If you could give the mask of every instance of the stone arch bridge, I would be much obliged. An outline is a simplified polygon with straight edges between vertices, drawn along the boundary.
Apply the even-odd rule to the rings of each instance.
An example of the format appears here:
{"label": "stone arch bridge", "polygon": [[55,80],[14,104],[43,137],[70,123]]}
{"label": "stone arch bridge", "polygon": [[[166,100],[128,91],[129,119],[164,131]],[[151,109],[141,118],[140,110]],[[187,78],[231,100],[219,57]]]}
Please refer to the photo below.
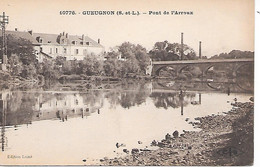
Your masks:
{"label": "stone arch bridge", "polygon": [[252,58],[248,58],[244,59],[215,59],[207,60],[209,59],[192,60],[172,61],[154,61],[152,62],[152,66],[151,75],[154,76],[159,76],[161,70],[166,67],[171,67],[174,69],[177,77],[184,69],[188,67],[193,66],[199,67],[202,72],[202,76],[205,76],[210,68],[215,66],[222,65],[232,65],[232,71],[236,76],[237,71],[243,68],[244,66],[249,65],[253,68],[254,66],[254,59]]}

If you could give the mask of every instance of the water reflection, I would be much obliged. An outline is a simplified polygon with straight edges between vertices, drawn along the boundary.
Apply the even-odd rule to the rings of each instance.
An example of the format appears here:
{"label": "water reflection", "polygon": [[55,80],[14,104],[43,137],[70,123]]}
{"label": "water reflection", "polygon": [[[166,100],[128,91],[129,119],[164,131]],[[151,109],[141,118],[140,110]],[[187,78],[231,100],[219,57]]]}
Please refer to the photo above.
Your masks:
{"label": "water reflection", "polygon": [[112,108],[116,108],[117,105],[121,105],[124,108],[129,108],[136,105],[140,105],[145,102],[148,96],[150,95],[151,91],[151,83],[148,84],[146,83],[139,84],[135,83],[131,83],[133,84],[125,85],[122,87],[118,88],[118,87],[105,93],[105,98],[107,98],[110,104],[111,109]]}
{"label": "water reflection", "polygon": [[160,90],[164,89],[169,90],[175,90],[182,89],[192,91],[217,91],[229,94],[234,93],[253,93],[254,89],[254,84],[253,80],[241,79],[234,80],[230,80],[226,82],[218,82],[214,80],[208,79],[207,81],[203,82],[177,82],[165,80],[155,82],[151,83],[153,84],[153,89],[157,89]]}
{"label": "water reflection", "polygon": [[[73,122],[72,118],[85,121],[96,113],[95,122],[102,117],[106,117],[111,120],[115,119],[117,122],[112,124],[118,123],[120,126],[119,131],[130,130],[129,128],[137,124],[136,120],[132,122],[128,122],[128,116],[132,116],[132,119],[137,119],[138,115],[142,119],[136,128],[137,129],[143,126],[153,126],[155,120],[162,115],[162,121],[155,123],[164,125],[159,128],[155,126],[153,129],[158,128],[158,133],[166,134],[160,128],[172,129],[177,124],[181,124],[180,129],[187,122],[175,123],[186,117],[194,116],[200,112],[205,113],[209,111],[204,111],[212,102],[215,97],[209,96],[209,92],[212,91],[205,83],[177,83],[170,81],[150,83],[136,83],[111,85],[112,88],[103,90],[67,91],[59,91],[55,90],[47,91],[10,91],[8,90],[0,92],[0,114],[1,136],[1,148],[3,152],[11,148],[8,142],[8,138],[6,134],[8,129],[19,130],[19,126],[24,125],[28,127],[33,126],[38,122],[44,122],[44,120],[52,120],[64,125],[68,122]],[[216,100],[223,95],[238,92],[238,90],[231,87],[227,89],[219,91],[226,93],[216,96]],[[126,115],[127,115],[126,128],[123,128],[121,119]],[[153,141],[153,134],[147,141]],[[105,126],[112,126],[109,123]],[[222,104],[226,107],[228,105]],[[113,113],[110,115],[107,113]]]}
{"label": "water reflection", "polygon": [[103,100],[101,92],[94,91],[86,94],[74,93],[54,93],[56,92],[50,93],[43,93],[36,97],[37,99],[36,103],[34,106],[36,112],[37,110],[36,120],[41,120],[52,119],[57,118],[63,121],[63,122],[68,120],[68,118],[78,117],[82,117],[83,119],[85,115],[86,117],[91,114],[89,113],[95,112],[101,108],[102,108],[103,104]]}

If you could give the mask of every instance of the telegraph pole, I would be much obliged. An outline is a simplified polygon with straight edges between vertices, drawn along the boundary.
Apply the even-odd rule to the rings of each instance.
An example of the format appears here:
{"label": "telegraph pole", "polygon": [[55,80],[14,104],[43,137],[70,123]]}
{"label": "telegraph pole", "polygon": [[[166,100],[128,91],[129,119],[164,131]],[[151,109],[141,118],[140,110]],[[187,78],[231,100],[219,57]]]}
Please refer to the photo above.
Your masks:
{"label": "telegraph pole", "polygon": [[183,33],[181,33],[181,60],[183,60]]}
{"label": "telegraph pole", "polygon": [[2,30],[2,48],[1,46],[2,54],[1,60],[0,64],[1,63],[4,65],[8,64],[7,63],[7,43],[6,38],[5,27],[7,23],[8,25],[9,21],[9,16],[6,16],[4,11],[2,16],[1,14],[0,17],[0,23]]}

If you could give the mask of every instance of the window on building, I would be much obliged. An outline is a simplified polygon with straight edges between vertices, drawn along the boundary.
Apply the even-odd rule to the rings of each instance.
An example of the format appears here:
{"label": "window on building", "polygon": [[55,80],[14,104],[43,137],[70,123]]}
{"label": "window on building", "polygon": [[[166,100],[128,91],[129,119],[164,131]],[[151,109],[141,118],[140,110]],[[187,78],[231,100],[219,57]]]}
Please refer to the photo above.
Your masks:
{"label": "window on building", "polygon": [[90,45],[90,42],[86,42],[86,45]]}
{"label": "window on building", "polygon": [[52,54],[52,48],[50,48],[50,54]]}
{"label": "window on building", "polygon": [[40,47],[40,52],[42,52],[42,47]]}
{"label": "window on building", "polygon": [[79,50],[77,49],[75,49],[75,54],[78,54],[79,52]]}
{"label": "window on building", "polygon": [[58,53],[58,48],[56,48],[56,53]]}
{"label": "window on building", "polygon": [[64,53],[66,54],[67,53],[67,49],[65,47],[64,49]]}

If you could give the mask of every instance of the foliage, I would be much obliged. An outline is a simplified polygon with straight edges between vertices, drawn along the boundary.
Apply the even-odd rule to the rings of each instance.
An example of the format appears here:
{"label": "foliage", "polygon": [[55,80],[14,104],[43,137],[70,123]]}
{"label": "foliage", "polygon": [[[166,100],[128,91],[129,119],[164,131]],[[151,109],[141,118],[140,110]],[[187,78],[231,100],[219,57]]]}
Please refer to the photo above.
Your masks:
{"label": "foliage", "polygon": [[31,42],[23,38],[18,38],[14,36],[9,34],[8,36],[7,34],[7,55],[9,59],[13,54],[17,55],[22,63],[26,65],[32,64],[36,64],[37,62],[35,54],[34,55],[34,50],[33,46]]}
{"label": "foliage", "polygon": [[127,74],[131,74],[133,73],[137,75],[142,74],[140,75],[144,75],[147,67],[149,65],[150,61],[149,55],[147,53],[146,49],[140,45],[135,45],[128,42],[125,42],[119,46],[118,47],[117,51],[113,50],[113,51],[107,53],[106,58],[107,56],[107,59],[104,63],[104,70],[106,75],[109,76],[114,76],[123,77],[130,76]]}
{"label": "foliage", "polygon": [[[36,69],[37,64],[37,60],[35,55],[33,46],[31,42],[27,40],[22,38],[18,38],[12,35],[8,34],[7,37],[7,50],[8,62],[9,66],[8,67],[11,75],[14,76],[21,76],[21,77],[30,79],[37,78],[37,67]],[[0,39],[0,43],[1,41],[3,39]]]}
{"label": "foliage", "polygon": [[28,79],[33,79],[37,78],[37,72],[36,68],[33,64],[29,64],[29,65],[24,64],[23,67],[22,73],[21,74],[20,73],[21,77]]}
{"label": "foliage", "polygon": [[[232,50],[231,52],[227,53],[220,53],[219,55],[215,55],[210,58],[211,59],[235,59],[250,58],[254,58],[254,52],[248,51]],[[248,79],[249,80],[253,78],[254,78],[254,67],[253,67],[246,65],[236,71],[239,77],[243,77]],[[217,71],[226,71],[226,73],[227,77],[231,77],[234,75],[232,68],[235,68],[231,65],[219,65],[215,67],[214,66],[215,74],[213,75],[217,75]]]}
{"label": "foliage", "polygon": [[[167,41],[163,41],[165,42],[156,42],[153,48],[149,53],[151,56],[152,60],[159,61],[171,61],[180,60],[181,58],[181,44],[177,43],[170,43]],[[194,50],[187,45],[185,44],[183,44],[183,60],[189,60],[198,59]]]}
{"label": "foliage", "polygon": [[38,71],[41,76],[42,74],[45,78],[46,79],[54,79],[58,78],[58,77],[60,74],[59,69],[59,65],[57,65],[54,61],[48,60],[45,59],[42,63],[39,64],[39,71]]}
{"label": "foliage", "polygon": [[231,52],[227,53],[220,53],[219,55],[215,55],[210,58],[211,59],[232,59],[247,58],[254,58],[254,52],[248,51],[232,50]]}
{"label": "foliage", "polygon": [[23,68],[22,63],[19,58],[19,57],[15,55],[11,55],[9,58],[10,72],[12,76],[19,76],[22,72]]}
{"label": "foliage", "polygon": [[[68,60],[64,57],[59,56],[54,60],[45,60],[40,63],[38,62],[31,42],[22,38],[17,38],[11,35],[7,35],[8,47],[8,58],[10,75],[22,77],[28,79],[37,79],[43,75],[45,80],[54,80],[59,78],[64,75],[74,75],[83,76],[84,79],[88,76],[104,76],[120,78],[123,77],[134,77],[142,75],[145,75],[147,67],[149,66],[151,60],[150,57],[155,61],[159,61],[180,60],[181,44],[175,43],[170,43],[167,41],[155,43],[153,48],[148,54],[146,49],[140,45],[136,45],[129,42],[125,42],[101,56],[90,54],[86,54],[84,60]],[[229,53],[223,53],[214,56],[210,59],[235,58],[254,58],[254,52],[243,52],[238,50],[234,50]],[[183,47],[183,59],[198,59],[193,49],[184,44]],[[191,68],[189,67],[183,70],[190,73],[185,73],[185,77],[198,76],[202,73],[198,68]],[[169,68],[164,70],[172,75],[174,73],[173,69]],[[104,60],[99,58],[101,57],[106,59]]]}

